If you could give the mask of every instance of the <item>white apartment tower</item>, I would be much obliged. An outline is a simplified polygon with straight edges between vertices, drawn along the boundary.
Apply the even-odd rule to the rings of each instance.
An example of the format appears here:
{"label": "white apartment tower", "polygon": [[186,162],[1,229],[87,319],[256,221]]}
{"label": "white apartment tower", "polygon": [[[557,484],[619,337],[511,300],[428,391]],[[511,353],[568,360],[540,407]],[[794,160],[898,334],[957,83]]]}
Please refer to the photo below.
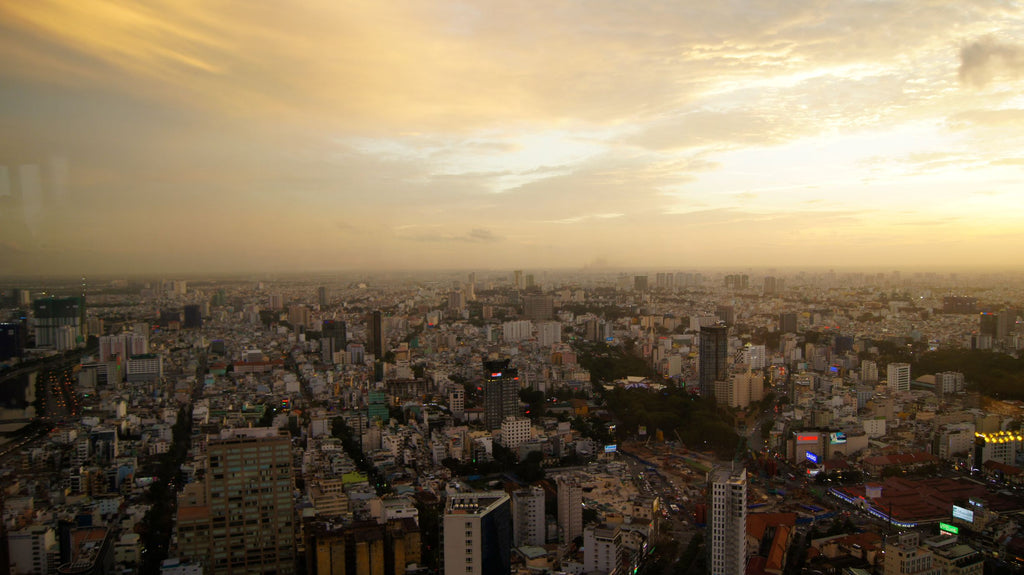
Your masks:
{"label": "white apartment tower", "polygon": [[518,547],[526,545],[543,546],[545,542],[545,496],[542,488],[535,486],[513,492],[512,499],[514,545]]}
{"label": "white apartment tower", "polygon": [[910,390],[911,375],[910,372],[910,364],[906,363],[892,363],[887,365],[887,387],[892,392],[902,392]]}
{"label": "white apartment tower", "polygon": [[582,486],[577,476],[558,476],[557,484],[558,523],[563,532],[563,543],[571,542],[577,537],[583,534],[582,509]]}
{"label": "white apartment tower", "polygon": [[511,416],[504,419],[501,426],[502,432],[502,444],[514,453],[516,452],[520,444],[527,442],[530,438],[531,424],[529,418]]}
{"label": "white apartment tower", "polygon": [[746,544],[747,476],[744,468],[736,469],[725,466],[717,466],[708,473],[708,534],[707,541],[709,574],[714,575],[741,575],[745,572],[746,558]]}

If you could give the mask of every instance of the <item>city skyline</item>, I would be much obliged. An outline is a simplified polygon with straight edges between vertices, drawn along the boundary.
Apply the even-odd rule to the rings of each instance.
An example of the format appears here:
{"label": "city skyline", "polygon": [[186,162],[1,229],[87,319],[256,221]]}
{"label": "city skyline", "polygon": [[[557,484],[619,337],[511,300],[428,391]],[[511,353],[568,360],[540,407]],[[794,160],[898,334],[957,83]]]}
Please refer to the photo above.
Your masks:
{"label": "city skyline", "polygon": [[506,3],[318,3],[302,5],[80,3],[51,0],[0,5],[0,116],[6,137],[0,143],[0,266],[7,274],[234,273],[250,271],[734,267],[1006,269],[1005,252],[1024,241],[1024,202],[1019,202],[1024,118],[1024,21],[1021,6],[913,1],[808,5],[765,1],[713,6],[684,2],[558,4],[533,10]]}

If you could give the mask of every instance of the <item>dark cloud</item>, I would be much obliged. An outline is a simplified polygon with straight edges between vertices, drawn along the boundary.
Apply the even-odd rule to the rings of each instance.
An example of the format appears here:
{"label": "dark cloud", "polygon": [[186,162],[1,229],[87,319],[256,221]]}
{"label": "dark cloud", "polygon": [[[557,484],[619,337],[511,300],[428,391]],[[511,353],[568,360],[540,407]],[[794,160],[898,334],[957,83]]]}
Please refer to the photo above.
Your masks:
{"label": "dark cloud", "polygon": [[1008,75],[1012,77],[1017,77],[1024,73],[1024,46],[999,41],[991,37],[986,37],[964,45],[960,51],[960,59],[959,78],[963,83],[978,87],[982,87],[986,85],[994,78],[1001,75]]}

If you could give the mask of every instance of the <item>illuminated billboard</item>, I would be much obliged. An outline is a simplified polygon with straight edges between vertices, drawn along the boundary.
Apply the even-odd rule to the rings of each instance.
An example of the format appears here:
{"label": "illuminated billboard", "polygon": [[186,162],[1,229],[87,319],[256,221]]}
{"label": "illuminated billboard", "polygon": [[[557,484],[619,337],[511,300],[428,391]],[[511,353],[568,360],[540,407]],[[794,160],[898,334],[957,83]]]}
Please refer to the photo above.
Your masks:
{"label": "illuminated billboard", "polygon": [[616,444],[612,444],[610,445],[605,445],[604,448],[604,452],[607,453],[613,453],[617,451],[617,446]]}
{"label": "illuminated billboard", "polygon": [[811,462],[816,464],[819,463],[820,459],[818,455],[812,452],[808,451],[805,454],[807,460],[811,461]]}
{"label": "illuminated billboard", "polygon": [[952,534],[959,534],[959,528],[955,526],[946,523],[940,522],[939,527],[940,531]]}
{"label": "illuminated billboard", "polygon": [[805,434],[797,433],[795,437],[796,443],[800,444],[809,443],[816,443],[820,440],[818,434]]}
{"label": "illuminated billboard", "polygon": [[846,433],[842,432],[831,432],[830,435],[830,443],[834,445],[839,444],[845,444],[847,441]]}
{"label": "illuminated billboard", "polygon": [[973,511],[953,504],[952,513],[953,518],[962,520],[973,524]]}

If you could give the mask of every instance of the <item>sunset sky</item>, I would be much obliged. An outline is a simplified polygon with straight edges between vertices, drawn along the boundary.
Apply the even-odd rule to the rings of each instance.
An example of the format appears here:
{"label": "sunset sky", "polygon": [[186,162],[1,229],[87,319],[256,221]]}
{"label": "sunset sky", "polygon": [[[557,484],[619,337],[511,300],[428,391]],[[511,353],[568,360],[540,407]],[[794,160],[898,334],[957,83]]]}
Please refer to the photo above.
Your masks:
{"label": "sunset sky", "polygon": [[915,268],[1020,267],[1024,234],[1024,5],[1015,1],[603,1],[176,1],[34,0],[0,4],[0,274],[282,271],[353,269],[443,269],[578,268],[600,262],[612,267],[689,269],[706,266]]}

